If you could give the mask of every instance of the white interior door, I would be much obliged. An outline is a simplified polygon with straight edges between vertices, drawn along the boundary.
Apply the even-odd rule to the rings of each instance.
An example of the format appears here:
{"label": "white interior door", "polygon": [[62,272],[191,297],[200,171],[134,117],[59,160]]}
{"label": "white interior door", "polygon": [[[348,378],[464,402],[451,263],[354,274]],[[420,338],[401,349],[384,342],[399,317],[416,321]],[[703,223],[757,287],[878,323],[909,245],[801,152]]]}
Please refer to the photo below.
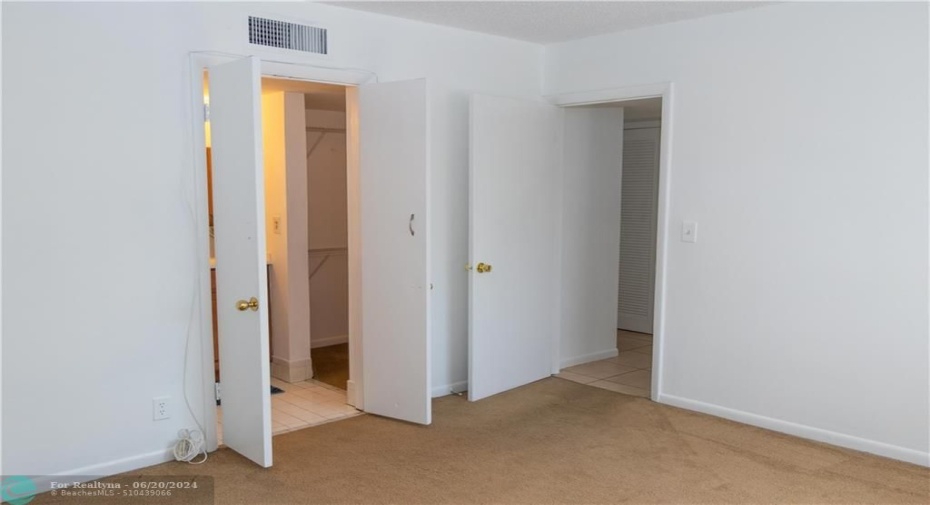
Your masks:
{"label": "white interior door", "polygon": [[[558,310],[560,194],[560,132],[561,110],[548,104],[479,95],[471,99],[470,148],[470,208],[469,351],[469,400],[477,400],[551,375],[558,325]],[[478,271],[485,265],[490,265],[490,271]]]}
{"label": "white interior door", "polygon": [[561,316],[560,368],[603,358],[617,350],[617,297],[620,232],[618,221],[621,205],[621,171],[623,151],[624,108],[616,106],[584,107],[564,107],[562,202],[562,231],[560,242],[562,255],[560,292]]}
{"label": "white interior door", "polygon": [[[218,332],[223,414],[223,443],[265,468],[272,464],[268,319],[263,162],[261,129],[260,60],[250,57],[208,68],[210,97]],[[243,310],[238,304],[258,301]]]}
{"label": "white interior door", "polygon": [[628,129],[624,132],[620,224],[620,241],[617,328],[626,330],[652,334],[653,328],[658,187],[660,128],[655,128]]}
{"label": "white interior door", "polygon": [[362,85],[358,91],[359,121],[361,255],[363,379],[365,412],[422,424],[429,424],[431,420],[428,316],[429,312],[428,255],[428,171],[429,129],[427,85],[425,80],[408,81]]}

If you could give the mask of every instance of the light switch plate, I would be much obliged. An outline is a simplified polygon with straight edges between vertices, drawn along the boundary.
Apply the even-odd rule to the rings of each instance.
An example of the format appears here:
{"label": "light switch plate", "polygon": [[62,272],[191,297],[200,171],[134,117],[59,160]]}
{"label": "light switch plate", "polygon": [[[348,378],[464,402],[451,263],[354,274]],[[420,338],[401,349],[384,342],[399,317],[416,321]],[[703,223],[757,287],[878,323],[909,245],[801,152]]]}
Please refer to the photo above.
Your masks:
{"label": "light switch plate", "polygon": [[695,243],[697,240],[697,223],[692,221],[683,221],[681,231],[681,241],[688,243]]}

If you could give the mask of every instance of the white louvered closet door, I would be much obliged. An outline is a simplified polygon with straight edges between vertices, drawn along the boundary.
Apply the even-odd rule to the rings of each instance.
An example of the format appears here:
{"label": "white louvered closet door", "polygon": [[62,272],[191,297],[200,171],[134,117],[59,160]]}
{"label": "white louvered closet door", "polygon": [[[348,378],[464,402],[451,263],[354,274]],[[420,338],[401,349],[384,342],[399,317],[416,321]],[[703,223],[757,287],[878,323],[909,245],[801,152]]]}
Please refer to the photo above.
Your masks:
{"label": "white louvered closet door", "polygon": [[617,325],[619,329],[647,333],[653,333],[654,292],[656,245],[657,200],[659,165],[659,150],[660,128],[629,129],[624,131],[621,200],[618,317]]}

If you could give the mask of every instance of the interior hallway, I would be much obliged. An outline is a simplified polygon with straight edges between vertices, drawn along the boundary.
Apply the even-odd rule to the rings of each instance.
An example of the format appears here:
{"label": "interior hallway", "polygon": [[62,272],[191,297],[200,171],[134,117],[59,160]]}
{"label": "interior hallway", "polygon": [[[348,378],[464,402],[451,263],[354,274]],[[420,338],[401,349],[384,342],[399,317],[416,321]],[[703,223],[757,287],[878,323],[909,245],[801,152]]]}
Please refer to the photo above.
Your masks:
{"label": "interior hallway", "polygon": [[[203,466],[172,462],[133,472],[144,475],[207,476],[215,478],[216,504],[391,503],[843,503],[927,504],[930,499],[930,469],[817,443],[556,378],[549,378],[472,404],[457,395],[435,399],[433,425],[422,426],[366,415],[274,437],[274,467],[264,470],[229,449],[218,450]],[[37,497],[33,503],[92,503],[44,495]]]}
{"label": "interior hallway", "polygon": [[617,330],[617,340],[618,356],[575,366],[564,369],[556,377],[617,392],[646,398],[650,398],[653,343],[651,334],[639,333],[622,330]]}

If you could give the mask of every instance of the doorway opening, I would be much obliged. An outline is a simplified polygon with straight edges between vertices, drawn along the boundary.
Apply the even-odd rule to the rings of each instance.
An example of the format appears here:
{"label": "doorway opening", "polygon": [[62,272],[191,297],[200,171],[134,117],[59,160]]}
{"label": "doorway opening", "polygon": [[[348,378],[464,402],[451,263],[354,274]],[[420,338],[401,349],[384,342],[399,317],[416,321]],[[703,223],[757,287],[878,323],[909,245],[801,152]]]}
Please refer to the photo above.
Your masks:
{"label": "doorway opening", "polygon": [[[198,258],[201,293],[201,369],[206,449],[211,452],[218,447],[214,352],[218,349],[223,444],[263,467],[273,466],[272,432],[294,427],[273,426],[271,386],[298,387],[313,378],[310,326],[310,251],[306,169],[286,170],[287,160],[307,163],[306,94],[325,86],[342,92],[345,101],[347,234],[349,341],[349,378],[340,408],[351,414],[356,410],[420,424],[431,422],[429,355],[429,152],[430,138],[429,89],[426,79],[380,82],[376,74],[364,70],[341,69],[211,52],[191,53],[195,199],[199,202],[195,219],[200,240]],[[210,121],[214,246],[209,247],[204,121]],[[279,215],[266,209],[266,188],[272,175],[265,168],[277,169],[287,200]],[[263,128],[274,123],[293,139],[277,149],[269,148]],[[271,95],[285,121],[263,121],[262,107]],[[214,350],[209,283],[215,276],[217,345]],[[278,79],[287,88],[263,97],[262,78]],[[277,229],[287,246],[276,252],[268,243]],[[209,108],[204,108],[204,71],[209,77]],[[279,273],[289,283],[286,291],[274,286]],[[215,275],[211,276],[208,248],[215,250]],[[279,164],[266,163],[266,156],[278,152]],[[295,310],[278,311],[276,300]],[[288,196],[291,191],[303,193],[303,197]],[[310,383],[325,390],[333,386]],[[295,211],[291,204],[305,202]],[[290,406],[280,405],[285,415]]]}
{"label": "doorway opening", "polygon": [[[267,327],[270,363],[271,431],[275,435],[361,414],[349,402],[346,389],[349,376],[348,328],[349,324],[347,138],[346,86],[263,77],[261,81],[261,134],[263,146],[263,168],[268,320]],[[211,126],[208,119],[204,124],[207,191],[209,218],[214,367],[217,396],[216,419],[217,443],[223,444],[222,372],[219,359],[223,328],[218,318],[216,268],[224,260],[216,256],[213,203],[215,175],[211,149]],[[209,74],[204,72],[204,103],[209,107]],[[322,349],[323,353],[311,352],[312,348]],[[333,346],[345,353],[333,353]]]}
{"label": "doorway opening", "polygon": [[305,115],[308,213],[310,336],[310,348],[314,380],[337,389],[345,393],[349,379],[350,361],[348,339],[349,316],[348,243],[346,102],[344,88],[342,93],[304,93]]}
{"label": "doorway opening", "polygon": [[656,97],[588,105],[583,107],[610,108],[622,108],[622,154],[616,165],[620,173],[619,214],[613,219],[619,230],[619,246],[616,251],[611,251],[617,258],[615,319],[616,323],[616,356],[575,365],[560,370],[558,377],[616,392],[648,398],[653,398],[653,338],[656,301],[656,270],[658,229],[660,160],[663,98]]}

